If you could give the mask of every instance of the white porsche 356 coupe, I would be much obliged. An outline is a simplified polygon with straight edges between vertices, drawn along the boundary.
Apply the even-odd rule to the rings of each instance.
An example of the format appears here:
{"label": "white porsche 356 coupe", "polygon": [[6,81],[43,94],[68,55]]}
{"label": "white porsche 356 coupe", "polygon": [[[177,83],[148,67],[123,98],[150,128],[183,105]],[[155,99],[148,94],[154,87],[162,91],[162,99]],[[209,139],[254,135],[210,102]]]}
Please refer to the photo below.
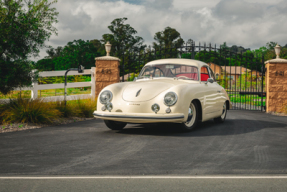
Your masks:
{"label": "white porsche 356 coupe", "polygon": [[212,119],[216,122],[222,122],[226,119],[227,110],[231,108],[231,104],[225,89],[215,82],[214,74],[210,68],[206,63],[197,60],[185,59],[162,59],[149,62],[144,66],[136,80],[132,82],[123,82],[110,85],[104,88],[99,95],[97,105],[97,110],[93,113],[96,118],[103,119],[107,127],[113,130],[119,130],[124,128],[127,123],[159,123],[163,122],[178,123],[181,128],[187,131],[191,130],[196,126],[199,121],[203,122]]}

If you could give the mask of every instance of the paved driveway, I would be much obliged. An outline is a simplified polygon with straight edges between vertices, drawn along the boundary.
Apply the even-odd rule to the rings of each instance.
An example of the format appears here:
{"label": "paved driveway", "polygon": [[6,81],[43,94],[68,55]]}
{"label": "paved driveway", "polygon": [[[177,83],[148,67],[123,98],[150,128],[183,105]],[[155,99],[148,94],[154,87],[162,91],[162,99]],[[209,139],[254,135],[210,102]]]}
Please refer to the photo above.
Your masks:
{"label": "paved driveway", "polygon": [[102,120],[93,120],[66,125],[62,125],[18,132],[0,134],[0,176],[25,175],[210,175],[229,174],[233,175],[282,174],[287,174],[287,117],[274,116],[260,112],[244,111],[229,111],[226,122],[222,124],[216,124],[211,121],[206,122],[193,132],[187,133],[180,132],[173,126],[168,128],[162,127],[145,127],[140,124],[128,125],[123,131],[112,131],[106,128]]}

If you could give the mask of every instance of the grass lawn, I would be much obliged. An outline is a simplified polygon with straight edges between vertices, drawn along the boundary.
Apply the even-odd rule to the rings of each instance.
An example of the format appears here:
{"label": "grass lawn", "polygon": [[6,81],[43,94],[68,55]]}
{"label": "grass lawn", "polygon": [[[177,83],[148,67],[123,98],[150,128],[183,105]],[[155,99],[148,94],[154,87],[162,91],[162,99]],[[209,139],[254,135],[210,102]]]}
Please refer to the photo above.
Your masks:
{"label": "grass lawn", "polygon": [[[0,99],[6,99],[13,98],[15,99],[19,97],[21,93],[21,97],[26,98],[30,98],[31,96],[31,91],[29,90],[24,90],[22,91],[14,91],[7,95],[4,95],[0,94]],[[38,90],[38,97],[47,97],[64,95],[64,88],[60,88],[62,89],[56,89],[42,90]],[[91,88],[89,87],[84,87],[82,88],[67,88],[67,95],[71,95],[86,94],[90,94],[91,92]]]}
{"label": "grass lawn", "polygon": [[[261,106],[261,97],[260,97],[257,95],[247,95],[233,94],[229,94],[230,100],[231,102],[238,103],[245,103],[249,105],[251,104],[252,105],[257,106]],[[263,106],[265,106],[266,97],[263,97]]]}

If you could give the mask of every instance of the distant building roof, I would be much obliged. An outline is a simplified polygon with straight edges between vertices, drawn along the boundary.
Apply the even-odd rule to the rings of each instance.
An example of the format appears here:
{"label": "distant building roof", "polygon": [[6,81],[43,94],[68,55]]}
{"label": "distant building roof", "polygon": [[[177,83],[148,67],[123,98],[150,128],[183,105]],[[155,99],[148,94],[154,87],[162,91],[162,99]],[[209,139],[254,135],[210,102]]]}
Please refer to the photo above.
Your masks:
{"label": "distant building roof", "polygon": [[246,73],[246,71],[250,72],[252,70],[248,69],[244,68],[246,67],[236,66],[221,66],[224,72],[226,69],[226,73],[232,74],[236,74],[239,75],[245,73]]}

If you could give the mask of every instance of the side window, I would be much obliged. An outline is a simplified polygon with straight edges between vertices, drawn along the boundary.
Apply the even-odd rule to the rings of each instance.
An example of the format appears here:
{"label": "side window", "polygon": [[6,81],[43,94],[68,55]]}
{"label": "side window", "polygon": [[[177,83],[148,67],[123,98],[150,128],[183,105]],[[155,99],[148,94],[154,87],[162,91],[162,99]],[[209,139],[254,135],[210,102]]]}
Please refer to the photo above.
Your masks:
{"label": "side window", "polygon": [[209,72],[207,67],[201,67],[201,75],[200,73],[201,77],[201,81],[207,81],[208,78],[210,78]]}

